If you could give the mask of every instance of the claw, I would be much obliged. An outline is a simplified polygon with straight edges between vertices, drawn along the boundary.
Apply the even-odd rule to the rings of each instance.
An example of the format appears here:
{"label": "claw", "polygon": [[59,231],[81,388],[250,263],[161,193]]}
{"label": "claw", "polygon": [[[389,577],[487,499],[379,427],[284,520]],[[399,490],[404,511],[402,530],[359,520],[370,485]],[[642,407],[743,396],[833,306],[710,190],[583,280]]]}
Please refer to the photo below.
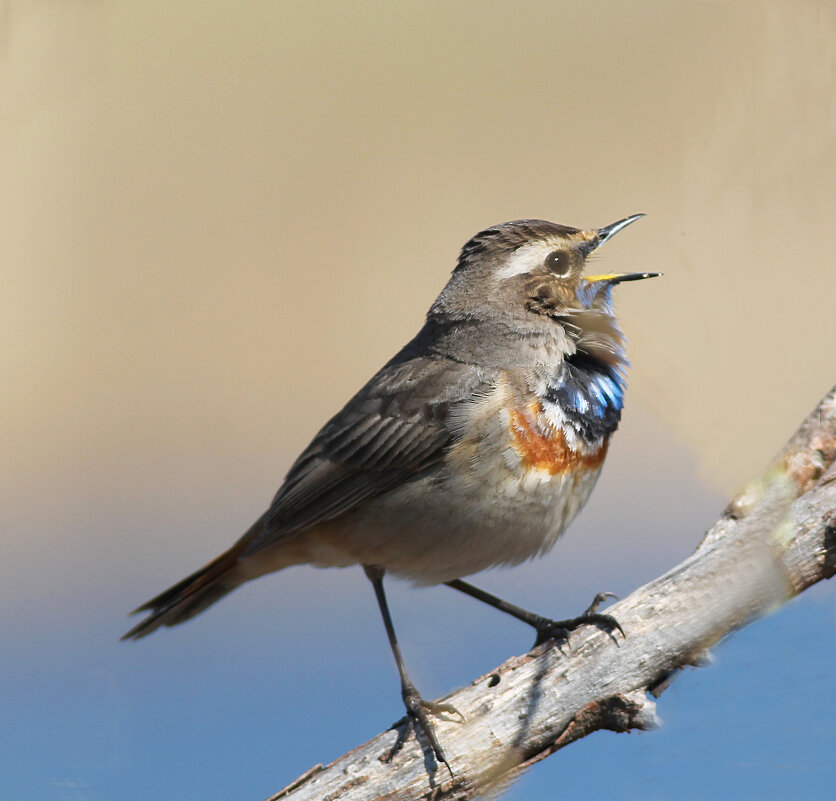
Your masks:
{"label": "claw", "polygon": [[451,704],[440,702],[431,702],[423,701],[422,703],[427,710],[433,714],[439,716],[448,714],[458,716],[459,722],[464,723],[466,722],[466,717],[455,707]]}
{"label": "claw", "polygon": [[555,621],[547,621],[536,627],[537,633],[535,647],[549,640],[563,641],[568,642],[570,632],[584,625],[594,625],[609,632],[618,631],[626,640],[626,634],[617,620],[611,615],[596,612],[601,604],[609,598],[617,598],[616,594],[609,592],[603,592],[597,594],[588,608],[577,618]]}
{"label": "claw", "polygon": [[605,614],[594,613],[590,614],[585,614],[578,618],[579,625],[591,624],[607,630],[610,633],[616,630],[621,633],[622,637],[626,640],[626,635],[623,629],[617,620],[613,616]]}
{"label": "claw", "polygon": [[617,600],[619,598],[615,593],[609,592],[598,592],[589,607],[582,613],[581,617],[584,617],[592,615],[596,613],[601,604],[610,598]]}
{"label": "claw", "polygon": [[433,752],[434,757],[439,764],[444,763],[451,777],[454,778],[454,774],[436,735],[434,727],[427,713],[440,714],[457,714],[464,722],[464,716],[451,704],[440,702],[428,702],[421,698],[414,686],[403,687],[402,695],[406,709],[416,729],[421,731],[426,738]]}

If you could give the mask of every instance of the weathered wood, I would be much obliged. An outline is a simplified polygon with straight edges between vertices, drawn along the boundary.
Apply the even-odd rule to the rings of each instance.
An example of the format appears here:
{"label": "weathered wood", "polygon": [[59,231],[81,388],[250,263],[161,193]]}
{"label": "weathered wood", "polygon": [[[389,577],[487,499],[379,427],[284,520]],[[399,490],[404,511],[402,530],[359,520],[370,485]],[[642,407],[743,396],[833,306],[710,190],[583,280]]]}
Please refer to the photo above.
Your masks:
{"label": "weathered wood", "polygon": [[620,731],[653,728],[656,723],[654,699],[666,688],[670,676],[682,666],[703,664],[708,649],[723,637],[759,617],[815,583],[836,573],[836,386],[805,421],[769,469],[733,500],[691,557],[607,610],[617,618],[627,634],[626,641],[589,628],[571,634],[571,652],[546,644],[525,655],[517,656],[444,699],[463,712],[467,722],[438,720],[436,727],[455,775],[437,766],[425,744],[419,744],[410,724],[403,722],[324,767],[318,765],[269,800],[352,801],[430,799],[470,799],[501,788],[528,766],[597,729]]}

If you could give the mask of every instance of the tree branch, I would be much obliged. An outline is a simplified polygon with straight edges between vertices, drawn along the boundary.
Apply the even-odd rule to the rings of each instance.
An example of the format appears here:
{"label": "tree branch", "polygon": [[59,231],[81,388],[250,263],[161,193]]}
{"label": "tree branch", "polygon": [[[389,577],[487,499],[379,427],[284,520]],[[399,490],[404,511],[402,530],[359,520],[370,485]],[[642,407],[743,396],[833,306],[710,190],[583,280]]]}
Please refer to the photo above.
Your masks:
{"label": "tree branch", "polygon": [[836,573],[836,386],[805,421],[769,469],[733,500],[691,557],[607,610],[619,620],[628,637],[616,639],[591,627],[571,634],[571,654],[548,643],[527,654],[515,657],[445,699],[466,715],[466,722],[437,720],[436,729],[456,776],[437,766],[425,744],[417,741],[409,722],[403,721],[325,767],[316,766],[271,799],[334,801],[471,799],[509,784],[523,769],[595,730],[651,729],[656,725],[654,699],[666,689],[672,675],[683,666],[705,664],[708,649],[722,638],[785,602],[811,585]]}

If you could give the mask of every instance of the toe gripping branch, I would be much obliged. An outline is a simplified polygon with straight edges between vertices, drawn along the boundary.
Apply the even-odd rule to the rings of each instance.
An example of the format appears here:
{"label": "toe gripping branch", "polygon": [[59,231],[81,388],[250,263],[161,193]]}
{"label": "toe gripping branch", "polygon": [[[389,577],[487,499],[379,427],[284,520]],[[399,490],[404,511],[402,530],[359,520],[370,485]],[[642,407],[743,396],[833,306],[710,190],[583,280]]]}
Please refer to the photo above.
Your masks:
{"label": "toe gripping branch", "polygon": [[[401,693],[406,710],[420,739],[425,739],[431,750],[437,764],[444,764],[453,778],[454,774],[436,734],[430,715],[456,715],[464,722],[464,716],[454,707],[448,703],[426,701],[420,695],[408,675],[396,636],[383,586],[383,570],[374,566],[365,566],[366,573],[373,586],[401,681]],[[625,637],[622,627],[613,616],[597,612],[600,605],[609,598],[617,597],[612,593],[598,593],[588,608],[579,617],[563,620],[552,620],[528,611],[490,594],[460,579],[456,579],[446,583],[451,587],[475,598],[532,626],[537,633],[535,646],[551,640],[567,641],[571,632],[584,625],[592,625],[611,633],[618,631]],[[399,737],[387,760],[403,745],[403,738]]]}
{"label": "toe gripping branch", "polygon": [[466,594],[522,621],[533,627],[537,633],[535,646],[550,640],[568,640],[569,633],[584,625],[593,625],[612,634],[617,631],[626,636],[621,626],[614,617],[597,611],[602,603],[609,598],[618,598],[615,594],[607,592],[598,593],[588,608],[579,617],[563,620],[553,620],[521,608],[459,579],[446,582],[450,587]]}
{"label": "toe gripping branch", "polygon": [[611,635],[617,630],[626,640],[626,634],[617,619],[611,615],[598,612],[600,605],[609,598],[617,599],[616,594],[609,592],[601,592],[596,595],[588,608],[579,617],[555,621],[544,619],[542,623],[534,626],[537,633],[535,647],[549,640],[568,640],[569,633],[585,625],[592,625],[605,631]]}

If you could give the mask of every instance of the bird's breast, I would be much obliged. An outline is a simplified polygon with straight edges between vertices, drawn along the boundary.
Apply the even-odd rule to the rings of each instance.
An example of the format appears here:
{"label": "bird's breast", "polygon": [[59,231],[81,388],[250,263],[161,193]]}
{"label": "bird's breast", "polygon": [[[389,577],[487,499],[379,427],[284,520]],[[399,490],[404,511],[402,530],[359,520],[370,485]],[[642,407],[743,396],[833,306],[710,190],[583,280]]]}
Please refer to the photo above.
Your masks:
{"label": "bird's breast", "polygon": [[568,408],[562,398],[556,396],[550,383],[544,380],[536,392],[522,377],[507,373],[499,378],[492,392],[482,397],[466,408],[459,425],[457,441],[447,455],[452,467],[475,481],[491,483],[500,477],[505,483],[523,479],[523,485],[530,485],[532,479],[543,481],[558,479],[556,485],[564,485],[569,474],[599,471],[607,452],[610,431],[579,424],[579,418],[594,415],[594,409],[584,413],[574,408]]}
{"label": "bird's breast", "polygon": [[507,421],[510,448],[519,460],[519,466],[525,471],[533,470],[553,475],[579,470],[598,470],[604,461],[608,446],[608,438],[602,437],[591,443],[576,436],[573,431],[551,417],[541,401],[537,400],[526,405],[508,407],[503,411]]}
{"label": "bird's breast", "polygon": [[492,390],[456,412],[454,421],[456,440],[438,466],[365,505],[336,531],[317,542],[318,552],[308,560],[318,564],[372,563],[421,584],[438,583],[500,565],[516,564],[548,551],[586,502],[596,482],[607,448],[606,436],[592,442],[576,436],[549,411],[549,403],[531,390],[519,375],[500,375]]}

